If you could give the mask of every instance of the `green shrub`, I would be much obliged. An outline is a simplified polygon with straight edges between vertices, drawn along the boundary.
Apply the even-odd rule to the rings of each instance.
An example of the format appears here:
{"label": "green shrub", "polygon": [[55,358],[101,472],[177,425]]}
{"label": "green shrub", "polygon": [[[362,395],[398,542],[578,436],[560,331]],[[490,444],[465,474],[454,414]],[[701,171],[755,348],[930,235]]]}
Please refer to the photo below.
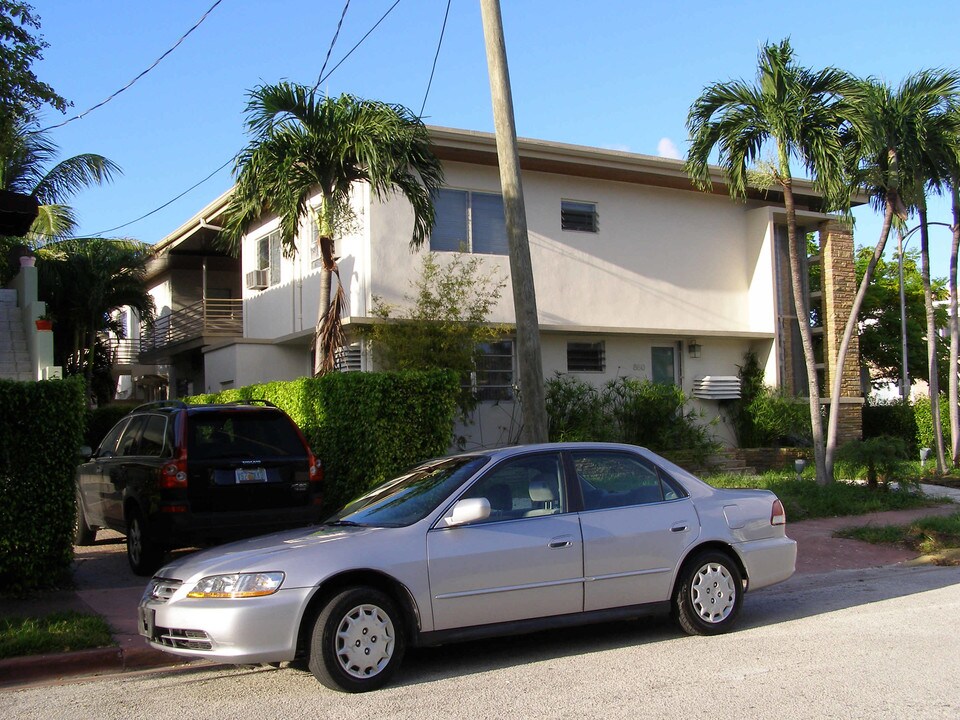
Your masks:
{"label": "green shrub", "polygon": [[549,418],[549,436],[551,440],[613,441],[642,445],[657,451],[686,450],[701,460],[717,449],[707,425],[700,422],[701,414],[687,408],[687,399],[679,387],[631,378],[620,377],[608,382],[599,390],[580,379],[558,375],[546,383],[547,410]]}
{"label": "green shrub", "polygon": [[[917,418],[914,408],[909,401],[901,400],[896,400],[892,402],[876,405],[866,405],[863,409],[863,416],[862,435],[865,440],[880,436],[892,436],[901,439],[905,444],[908,457],[916,457],[918,433]],[[929,418],[929,401],[927,407],[927,413]]]}
{"label": "green shrub", "polygon": [[901,489],[908,485],[908,477],[906,460],[907,445],[901,438],[883,435],[864,440],[854,440],[847,443],[838,450],[837,457],[841,472],[849,476],[859,477],[865,475],[869,485],[874,488],[878,486],[878,481],[882,480],[885,484],[893,480],[899,480]]}
{"label": "green shrub", "polygon": [[740,448],[807,446],[811,441],[811,430],[809,404],[763,383],[763,371],[755,353],[749,352],[744,355],[744,364],[738,368],[741,387],[741,398],[729,403],[728,410]]}
{"label": "green shrub", "polygon": [[0,380],[0,497],[4,498],[0,506],[0,592],[20,593],[35,589],[57,586],[67,579],[73,556],[72,543],[75,514],[75,495],[74,476],[78,460],[77,451],[83,441],[86,412],[86,389],[82,378],[37,382],[14,382]]}
{"label": "green shrub", "polygon": [[615,439],[611,416],[606,406],[604,397],[595,386],[570,375],[563,375],[558,372],[554,377],[547,380],[545,384],[545,396],[549,425],[549,441],[598,441]]}
{"label": "green shrub", "polygon": [[[934,448],[934,433],[930,398],[923,396],[916,399],[913,406],[914,410],[917,430],[916,440],[917,448]],[[942,433],[945,444],[950,436],[949,421],[949,404],[946,397],[941,394],[939,405]]]}
{"label": "green shrub", "polygon": [[330,512],[378,483],[423,460],[444,454],[450,445],[460,389],[458,375],[452,371],[433,370],[380,373],[332,373],[316,378],[302,378],[288,382],[272,382],[188,398],[189,402],[229,402],[235,400],[263,399],[272,402],[285,411],[300,427],[312,449],[324,465],[324,506]]}

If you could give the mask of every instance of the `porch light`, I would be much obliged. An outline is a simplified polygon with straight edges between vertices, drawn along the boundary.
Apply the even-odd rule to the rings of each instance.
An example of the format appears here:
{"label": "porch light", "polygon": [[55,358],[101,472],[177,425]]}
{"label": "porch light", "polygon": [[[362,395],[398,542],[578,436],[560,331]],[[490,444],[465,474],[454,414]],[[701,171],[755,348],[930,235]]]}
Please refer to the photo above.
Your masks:
{"label": "porch light", "polygon": [[695,341],[697,340],[690,340],[688,346],[688,351],[689,357],[694,358],[701,358],[702,346]]}

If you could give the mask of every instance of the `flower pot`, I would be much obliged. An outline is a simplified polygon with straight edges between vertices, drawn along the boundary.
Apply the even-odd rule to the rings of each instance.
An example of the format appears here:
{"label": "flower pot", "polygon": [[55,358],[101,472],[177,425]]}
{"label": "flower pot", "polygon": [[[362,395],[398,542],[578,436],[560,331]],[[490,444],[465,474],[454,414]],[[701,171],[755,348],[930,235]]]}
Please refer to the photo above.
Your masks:
{"label": "flower pot", "polygon": [[47,319],[36,319],[35,321],[36,329],[40,331],[52,331],[52,321]]}

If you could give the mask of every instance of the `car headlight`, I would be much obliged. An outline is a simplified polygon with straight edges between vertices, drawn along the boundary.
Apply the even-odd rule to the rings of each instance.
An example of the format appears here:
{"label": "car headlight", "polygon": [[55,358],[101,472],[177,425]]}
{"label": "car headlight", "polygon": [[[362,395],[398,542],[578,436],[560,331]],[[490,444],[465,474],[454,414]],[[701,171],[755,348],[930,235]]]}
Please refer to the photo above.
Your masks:
{"label": "car headlight", "polygon": [[285,576],[283,572],[262,572],[258,573],[229,574],[218,575],[202,578],[187,595],[190,598],[241,598],[267,596],[272,594],[279,590]]}

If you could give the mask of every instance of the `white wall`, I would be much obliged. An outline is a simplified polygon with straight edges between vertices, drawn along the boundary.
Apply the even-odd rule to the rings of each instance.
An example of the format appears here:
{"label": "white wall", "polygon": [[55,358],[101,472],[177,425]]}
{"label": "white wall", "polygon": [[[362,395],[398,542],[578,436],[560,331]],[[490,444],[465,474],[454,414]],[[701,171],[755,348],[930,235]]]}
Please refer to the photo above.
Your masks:
{"label": "white wall", "polygon": [[291,380],[311,374],[309,354],[304,352],[302,347],[277,345],[266,343],[244,343],[240,342],[217,348],[206,352],[204,356],[205,366],[205,387],[201,391],[211,393],[230,388],[237,388],[256,383],[271,381]]}

